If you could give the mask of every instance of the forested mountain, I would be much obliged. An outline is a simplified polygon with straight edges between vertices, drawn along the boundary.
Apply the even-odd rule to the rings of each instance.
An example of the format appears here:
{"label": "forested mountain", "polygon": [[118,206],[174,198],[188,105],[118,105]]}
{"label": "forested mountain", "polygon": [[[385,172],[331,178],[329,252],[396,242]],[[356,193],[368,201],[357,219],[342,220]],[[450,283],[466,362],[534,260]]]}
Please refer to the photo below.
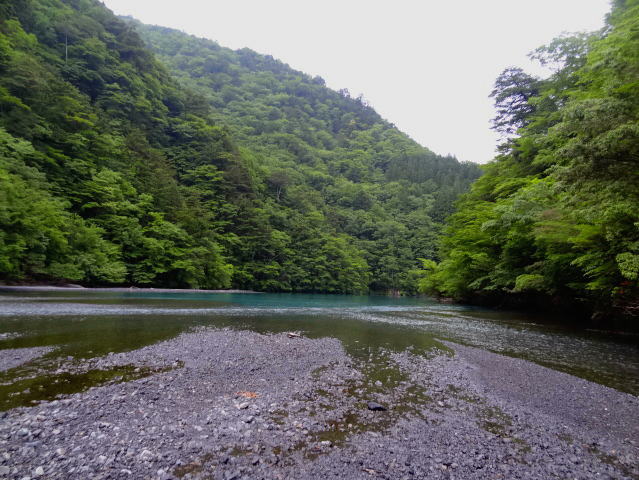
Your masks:
{"label": "forested mountain", "polygon": [[[452,209],[452,201],[479,174],[477,166],[436,155],[407,138],[362,101],[324,87],[322,79],[309,77],[267,56],[247,50],[235,52],[175,31],[120,20],[96,0],[1,0],[0,5],[0,277],[6,281],[68,279],[89,284],[217,288],[236,287],[275,291],[355,292],[413,288],[416,258],[434,258],[439,223]],[[156,54],[139,38],[139,29]]]}
{"label": "forested mountain", "polygon": [[485,168],[485,173],[459,203],[459,211],[451,217],[443,246],[443,260],[439,265],[426,261],[422,289],[465,300],[550,305],[567,310],[632,317],[639,314],[639,0],[616,0],[604,31],[595,34],[561,37],[532,54],[545,65],[555,67],[555,73],[547,80],[540,80],[516,68],[507,69],[498,79],[493,94],[499,112],[493,126],[507,137],[497,158]]}
{"label": "forested mountain", "polygon": [[[415,266],[417,257],[434,258],[439,224],[451,212],[454,200],[480,172],[476,165],[438,156],[417,144],[384,120],[360,98],[351,98],[347,91],[336,92],[325,87],[322,78],[305,75],[272,58],[247,49],[233,51],[209,40],[197,38],[172,29],[144,25],[133,22],[145,42],[181,83],[204,97],[212,107],[212,117],[216,123],[229,126],[237,143],[251,151],[264,185],[261,207],[271,215],[269,222],[277,231],[286,233],[295,245],[306,239],[295,236],[308,231],[306,216],[315,215],[321,230],[347,235],[344,240],[354,245],[371,270],[370,287],[376,290],[395,288],[414,290],[414,277],[408,274]],[[235,254],[244,268],[237,273],[250,279],[263,276],[263,272],[282,268],[273,263],[271,252],[259,253],[264,248],[274,249],[268,236],[261,236],[256,243]],[[254,261],[256,251],[261,261]]]}

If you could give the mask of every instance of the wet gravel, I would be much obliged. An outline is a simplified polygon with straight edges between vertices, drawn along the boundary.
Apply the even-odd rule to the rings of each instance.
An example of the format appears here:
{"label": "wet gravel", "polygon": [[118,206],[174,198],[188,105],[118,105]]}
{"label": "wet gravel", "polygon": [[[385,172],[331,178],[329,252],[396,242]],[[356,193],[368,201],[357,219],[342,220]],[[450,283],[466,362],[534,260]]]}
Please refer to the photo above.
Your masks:
{"label": "wet gravel", "polygon": [[137,351],[114,354],[67,367],[78,369],[110,369],[125,366],[139,372],[141,378],[95,388],[28,408],[16,408],[0,414],[0,479],[161,479],[182,478],[241,479],[336,478],[549,479],[639,479],[639,398],[523,361],[449,343],[454,352],[434,352],[432,356],[381,351],[355,357],[347,355],[338,339],[289,338],[286,334],[264,335],[245,331],[202,329]]}
{"label": "wet gravel", "polygon": [[53,349],[46,347],[33,347],[31,348],[21,348],[0,350],[0,371],[5,371],[16,367],[43,355]]}

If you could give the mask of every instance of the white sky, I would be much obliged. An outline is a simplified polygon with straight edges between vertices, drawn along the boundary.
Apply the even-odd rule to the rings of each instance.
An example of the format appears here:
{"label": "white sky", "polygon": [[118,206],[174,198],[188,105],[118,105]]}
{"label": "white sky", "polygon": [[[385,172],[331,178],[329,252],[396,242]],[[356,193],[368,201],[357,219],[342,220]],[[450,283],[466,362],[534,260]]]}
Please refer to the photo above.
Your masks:
{"label": "white sky", "polygon": [[495,79],[505,67],[513,65],[524,67],[531,73],[540,72],[528,61],[526,54],[563,32],[590,31],[601,28],[609,8],[609,0],[282,0],[103,0],[116,14],[133,16],[146,23],[173,27],[195,35],[215,40],[223,46],[235,49],[248,47],[260,53],[269,54],[308,74],[322,76],[332,89],[348,88],[353,96],[362,94],[381,115],[423,145],[440,154],[452,153],[460,159],[484,163],[492,158],[497,139],[488,126],[493,114],[492,99],[488,98]]}

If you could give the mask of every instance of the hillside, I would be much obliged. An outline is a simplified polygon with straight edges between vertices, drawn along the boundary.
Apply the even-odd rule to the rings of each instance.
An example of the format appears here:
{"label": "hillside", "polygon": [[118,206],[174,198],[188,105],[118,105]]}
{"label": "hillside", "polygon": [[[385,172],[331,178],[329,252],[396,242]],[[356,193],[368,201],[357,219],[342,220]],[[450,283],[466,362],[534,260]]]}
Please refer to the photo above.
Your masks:
{"label": "hillside", "polygon": [[485,173],[459,203],[459,211],[451,217],[444,242],[441,264],[427,262],[421,289],[469,301],[539,308],[544,307],[601,320],[613,318],[637,318],[639,313],[639,56],[639,0],[615,1],[606,29],[593,35],[562,36],[533,54],[543,64],[555,68],[555,73],[544,81],[515,68],[507,69],[498,79],[493,94],[499,111],[493,125],[508,138],[501,147],[502,154],[486,167]]}
{"label": "hillside", "polygon": [[[144,25],[130,19],[145,42],[181,83],[206,98],[213,110],[212,118],[218,123],[230,126],[237,142],[254,153],[265,181],[268,210],[284,212],[290,220],[307,211],[320,212],[329,229],[351,236],[371,269],[373,289],[382,290],[397,288],[412,291],[415,279],[408,273],[415,268],[417,257],[434,258],[439,225],[453,210],[453,202],[479,174],[479,168],[473,163],[461,163],[453,158],[439,156],[419,145],[382,118],[361,98],[351,98],[347,91],[336,92],[325,87],[323,79],[303,74],[272,58],[247,49],[235,51],[219,46],[216,42],[191,36],[173,29]],[[283,227],[288,232],[294,226]]]}
{"label": "hillside", "polygon": [[238,287],[274,291],[316,291],[340,293],[414,288],[414,270],[418,258],[436,258],[435,240],[442,220],[452,211],[452,201],[479,173],[477,166],[438,156],[410,140],[359,99],[326,88],[321,79],[306,76],[269,57],[246,50],[235,52],[172,30],[134,25],[117,18],[98,1],[21,0],[0,3],[0,252],[0,278],[7,282],[69,280],[91,285],[125,285],[216,288]]}

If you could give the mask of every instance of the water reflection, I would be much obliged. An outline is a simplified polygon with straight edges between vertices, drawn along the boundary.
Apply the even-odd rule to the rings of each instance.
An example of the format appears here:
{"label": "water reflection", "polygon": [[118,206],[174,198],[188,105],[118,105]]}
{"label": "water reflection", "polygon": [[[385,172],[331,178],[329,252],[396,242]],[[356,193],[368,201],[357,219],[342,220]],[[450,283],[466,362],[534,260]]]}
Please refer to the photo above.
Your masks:
{"label": "water reflection", "polygon": [[334,337],[339,339],[351,355],[359,356],[380,348],[399,351],[412,347],[423,354],[436,347],[445,348],[437,339],[449,340],[523,358],[631,393],[639,394],[639,349],[636,337],[578,330],[530,316],[435,303],[426,299],[373,296],[298,295],[290,294],[215,294],[199,292],[168,293],[138,290],[119,292],[73,291],[0,292],[0,349],[52,346],[54,350],[27,364],[0,374],[3,383],[57,367],[61,358],[81,359],[134,349],[165,340],[199,326],[242,328],[264,333],[300,330],[310,337]]}

